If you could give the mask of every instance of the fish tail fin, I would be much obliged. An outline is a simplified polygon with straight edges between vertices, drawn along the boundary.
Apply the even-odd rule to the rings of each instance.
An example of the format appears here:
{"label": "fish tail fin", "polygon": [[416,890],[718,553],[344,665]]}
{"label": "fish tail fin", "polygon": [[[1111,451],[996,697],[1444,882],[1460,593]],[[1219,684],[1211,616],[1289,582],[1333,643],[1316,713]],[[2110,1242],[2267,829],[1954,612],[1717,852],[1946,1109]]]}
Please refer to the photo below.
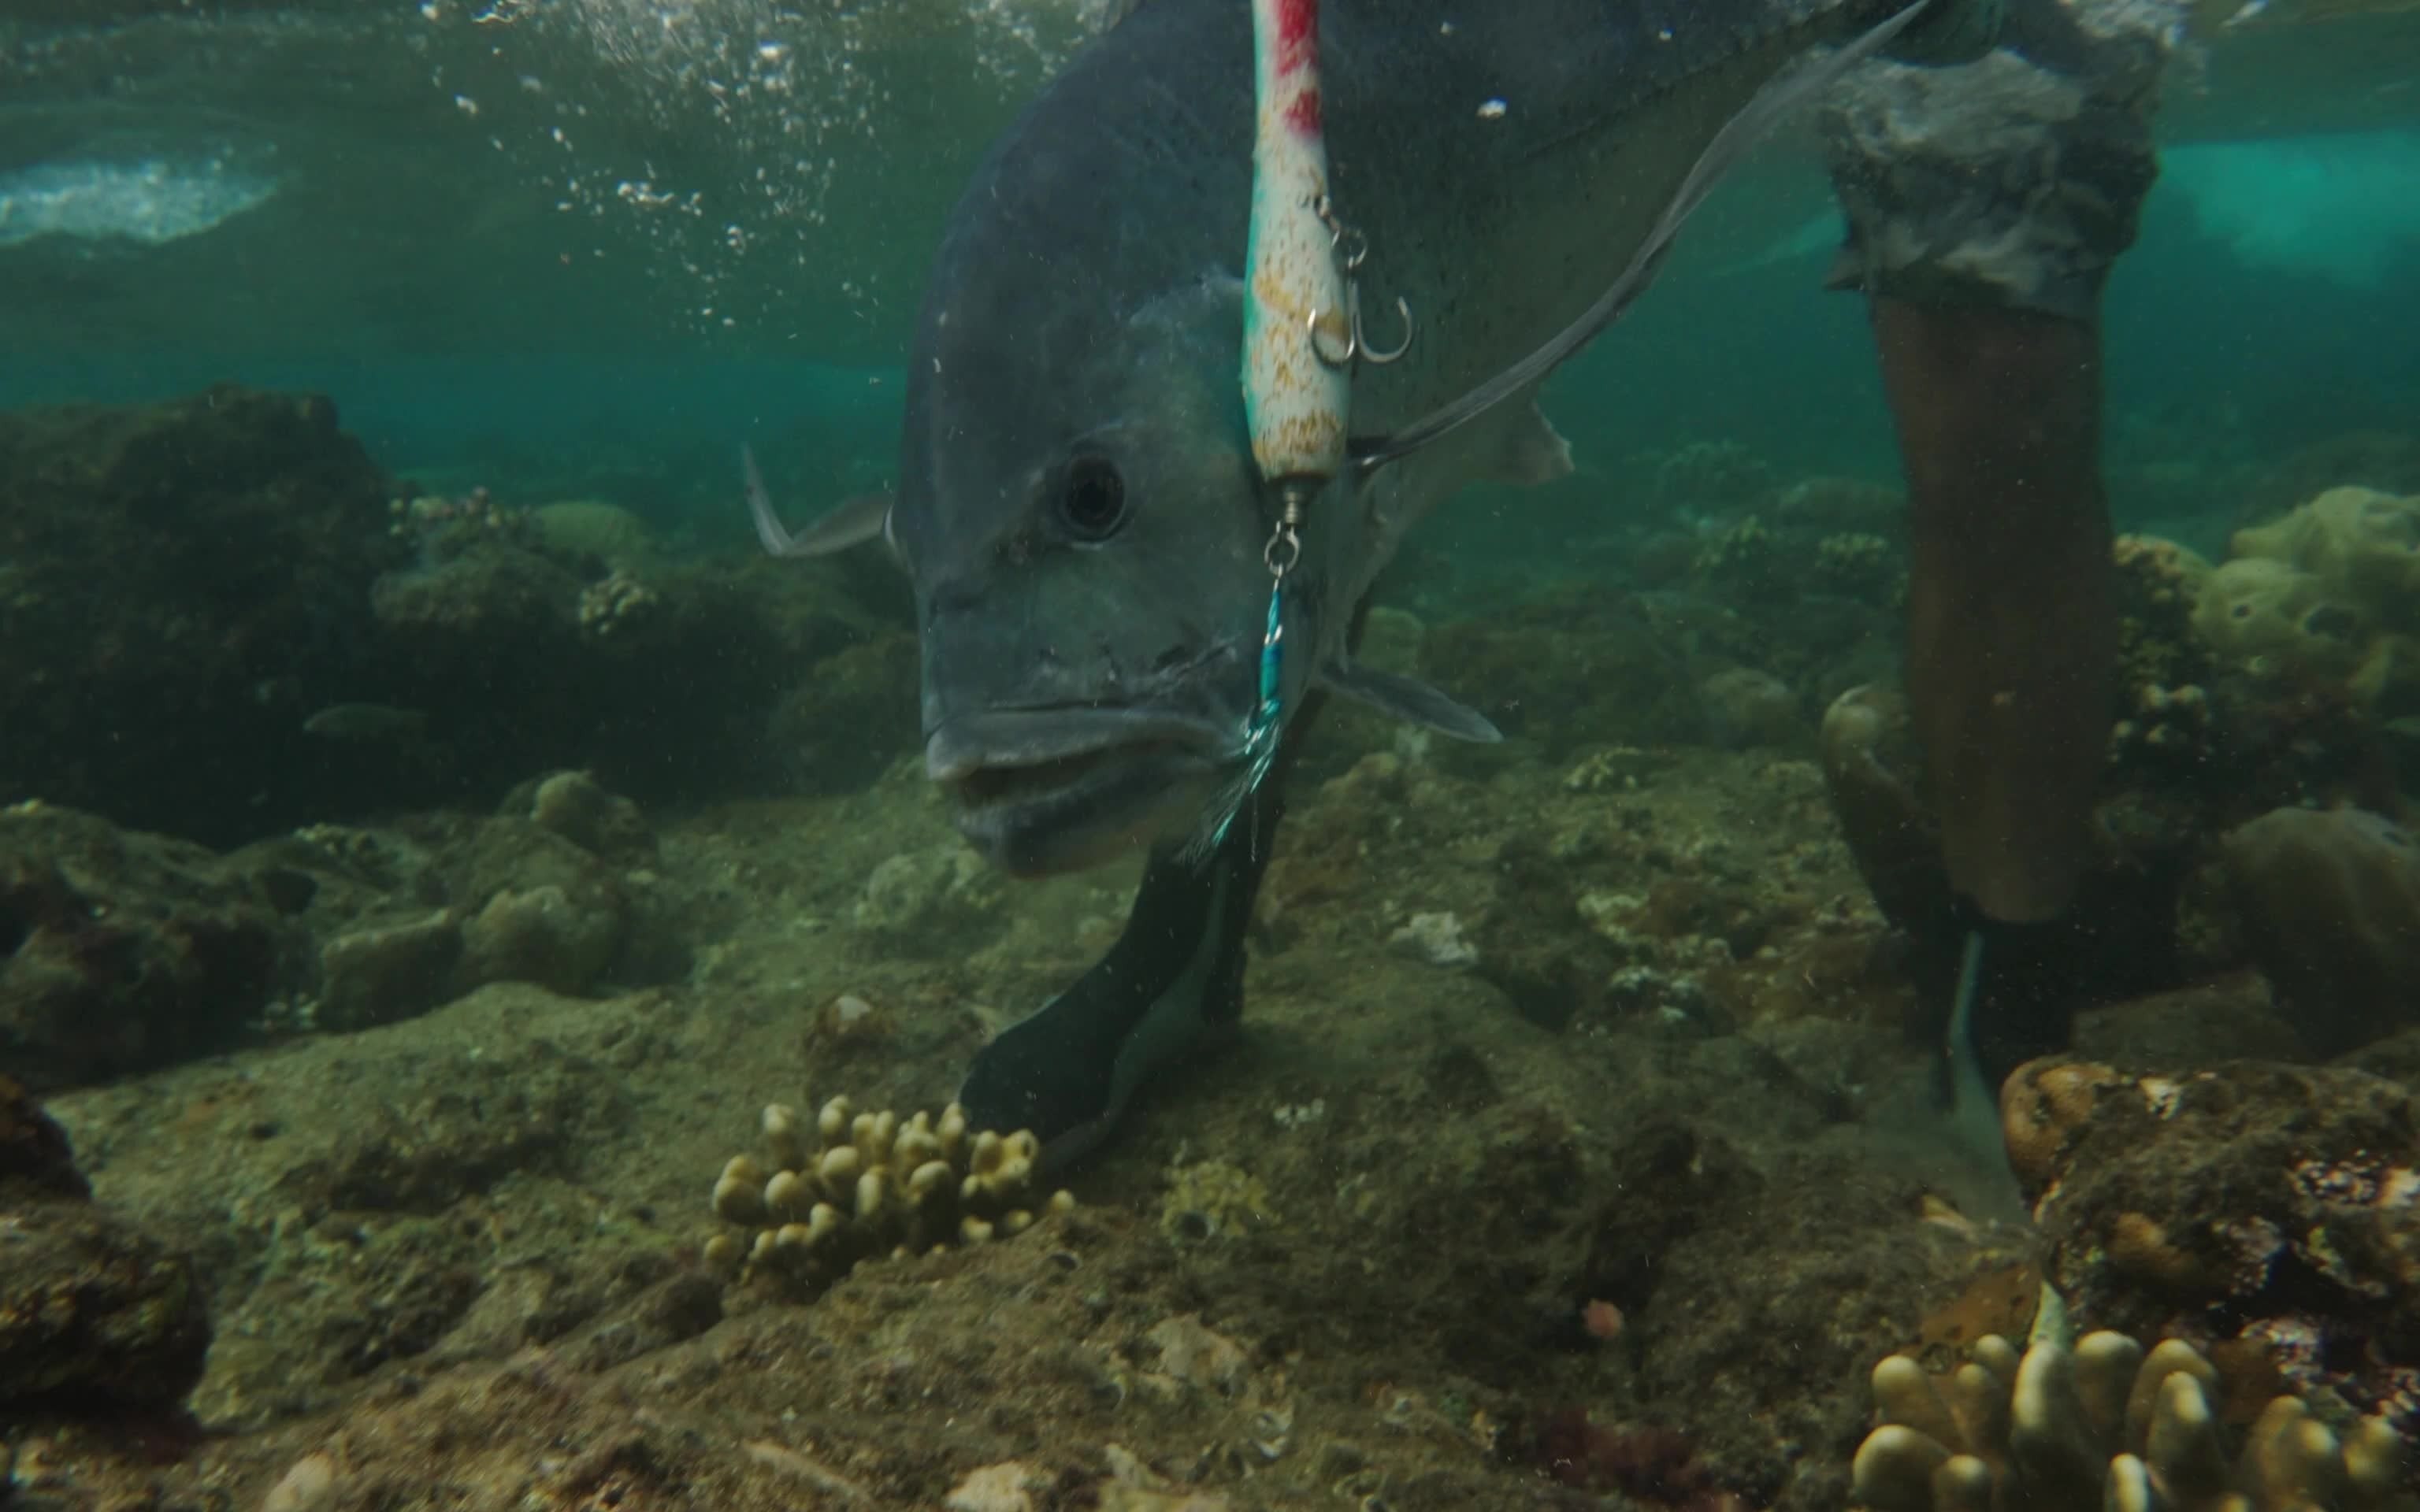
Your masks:
{"label": "fish tail fin", "polygon": [[847,500],[810,526],[793,533],[777,516],[751,447],[742,443],[741,457],[746,496],[755,532],[765,551],[776,557],[808,557],[829,555],[877,538],[888,540],[890,511],[893,501],[888,493],[866,495]]}
{"label": "fish tail fin", "polygon": [[[1989,11],[1990,27],[1978,56],[1996,41],[1998,0],[1915,0],[1830,49],[1784,70],[1762,87],[1712,136],[1619,276],[1588,310],[1538,348],[1438,409],[1389,435],[1357,439],[1353,446],[1356,471],[1365,479],[1378,468],[1424,447],[1542,380],[1621,316],[1652,282],[1683,226],[1730,167],[1771,130],[1822,94],[1859,63],[1877,55],[1895,55],[1909,34],[1932,25],[1954,31],[1959,44],[1973,47],[1983,31],[1973,12]],[[1872,22],[1864,6],[1842,7],[1861,22]]]}
{"label": "fish tail fin", "polygon": [[1975,1026],[1976,1004],[1981,980],[1985,941],[1981,929],[1969,930],[1962,944],[1960,970],[1946,1036],[1945,1055],[1949,1075],[1953,1138],[1971,1154],[1979,1167],[2007,1191],[2014,1193],[2018,1184],[2008,1156],[1996,1088],[1991,1086],[1984,1072]]}

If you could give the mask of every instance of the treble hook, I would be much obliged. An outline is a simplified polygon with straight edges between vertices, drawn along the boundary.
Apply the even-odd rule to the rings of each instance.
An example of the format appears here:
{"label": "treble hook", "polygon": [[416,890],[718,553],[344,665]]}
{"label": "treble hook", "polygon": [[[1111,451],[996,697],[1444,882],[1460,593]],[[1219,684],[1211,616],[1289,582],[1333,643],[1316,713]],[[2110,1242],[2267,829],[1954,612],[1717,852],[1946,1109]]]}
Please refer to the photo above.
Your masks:
{"label": "treble hook", "polygon": [[1403,333],[1401,341],[1390,350],[1380,350],[1370,345],[1362,319],[1357,279],[1347,285],[1353,345],[1361,360],[1376,365],[1388,365],[1405,356],[1414,335],[1414,322],[1407,301],[1399,296],[1396,302]]}
{"label": "treble hook", "polygon": [[1322,361],[1331,366],[1342,367],[1360,361],[1383,366],[1400,360],[1408,350],[1414,335],[1414,321],[1406,301],[1400,297],[1395,301],[1403,329],[1403,339],[1390,350],[1378,349],[1369,340],[1361,310],[1358,280],[1347,282],[1346,335],[1344,349],[1340,353],[1333,353],[1321,344],[1324,333],[1320,312],[1311,312],[1308,323],[1313,347]]}
{"label": "treble hook", "polygon": [[1335,213],[1331,199],[1323,194],[1314,207],[1317,216],[1331,231],[1331,246],[1346,277],[1345,346],[1342,354],[1333,354],[1323,346],[1322,312],[1313,310],[1307,318],[1312,348],[1322,362],[1340,368],[1360,360],[1383,367],[1404,357],[1414,337],[1415,324],[1406,300],[1399,296],[1396,302],[1403,332],[1402,339],[1392,350],[1381,350],[1370,343],[1361,309],[1359,270],[1369,255],[1368,238],[1357,228],[1347,227]]}

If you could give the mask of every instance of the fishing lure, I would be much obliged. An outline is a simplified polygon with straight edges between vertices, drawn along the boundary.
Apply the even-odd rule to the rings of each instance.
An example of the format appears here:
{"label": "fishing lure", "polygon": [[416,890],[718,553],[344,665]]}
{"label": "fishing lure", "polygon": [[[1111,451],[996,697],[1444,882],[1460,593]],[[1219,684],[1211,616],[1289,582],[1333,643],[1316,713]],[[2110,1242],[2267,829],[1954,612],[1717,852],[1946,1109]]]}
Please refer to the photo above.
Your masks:
{"label": "fishing lure", "polygon": [[1261,477],[1280,501],[1280,516],[1264,553],[1271,582],[1254,707],[1243,741],[1244,770],[1212,806],[1188,856],[1199,860],[1217,849],[1274,764],[1282,735],[1286,579],[1301,556],[1300,532],[1309,503],[1345,465],[1352,361],[1362,352],[1357,301],[1338,252],[1344,237],[1331,207],[1317,64],[1318,0],[1252,0],[1257,104],[1253,191],[1248,246],[1242,381],[1254,460]]}

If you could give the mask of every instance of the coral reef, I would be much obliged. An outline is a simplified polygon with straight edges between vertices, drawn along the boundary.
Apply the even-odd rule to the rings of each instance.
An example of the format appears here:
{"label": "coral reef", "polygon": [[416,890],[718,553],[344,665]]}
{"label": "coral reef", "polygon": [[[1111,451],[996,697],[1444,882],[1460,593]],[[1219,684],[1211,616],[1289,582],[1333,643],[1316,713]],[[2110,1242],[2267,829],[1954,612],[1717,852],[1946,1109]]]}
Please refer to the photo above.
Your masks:
{"label": "coral reef", "polygon": [[526,547],[537,539],[530,512],[499,502],[485,486],[475,486],[463,495],[419,494],[389,500],[390,535],[413,547],[418,563],[427,567],[449,561],[481,546],[504,541]]}
{"label": "coral reef", "polygon": [[1811,569],[1813,583],[1824,591],[1867,598],[1878,602],[1890,602],[1901,594],[1903,567],[1886,538],[1871,532],[1845,532],[1823,536],[1817,544]]}
{"label": "coral reef", "polygon": [[2273,560],[2317,578],[2323,591],[2380,625],[2404,629],[2420,622],[2420,499],[2402,499],[2362,486],[2329,488],[2274,523],[2238,532],[2231,544],[2235,557]]}
{"label": "coral reef", "polygon": [[2338,486],[2326,490],[2271,523],[2238,531],[2232,542],[2233,558],[2212,574],[2195,622],[2214,649],[2263,677],[2315,679],[2341,684],[2381,720],[2419,713],[2420,709],[2420,498],[2402,498],[2361,486]]}
{"label": "coral reef", "polygon": [[223,844],[320,816],[361,796],[332,778],[325,756],[293,735],[313,709],[368,690],[360,670],[374,651],[363,608],[374,578],[409,558],[409,547],[386,534],[385,481],[325,400],[221,388],[166,404],[129,409],[78,407],[0,414],[0,797],[32,796],[105,813],[129,825]]}
{"label": "coral reef", "polygon": [[1791,746],[1804,743],[1810,733],[1796,691],[1772,674],[1751,669],[1734,668],[1714,674],[1699,685],[1699,702],[1705,711],[1709,733],[1715,744],[1732,748],[1758,746]]}
{"label": "coral reef", "polygon": [[[315,759],[358,769],[317,823],[190,863],[258,908],[278,953],[267,991],[160,1068],[51,1096],[106,1212],[177,1253],[217,1329],[170,1464],[139,1439],[39,1415],[0,1422],[21,1496],[40,1504],[715,1509],[1190,1508],[1842,1507],[1869,1412],[1858,1379],[1885,1350],[1912,1346],[1927,1365],[2021,1328],[2046,1273],[2131,1334],[2192,1339],[2220,1373],[2225,1423],[2289,1390],[2348,1444],[2357,1419],[2412,1420],[2411,1132],[2420,1030],[2366,1046],[2357,1070],[2286,1072],[2227,1057],[2305,1053],[2252,973],[2187,983],[2182,961],[2241,963],[2242,931],[2215,838],[2267,810],[2346,795],[2362,707],[2224,667],[2190,625],[2203,564],[2166,542],[2120,542],[2123,705],[2085,945],[2112,991],[2174,989],[2083,1015],[2080,1042],[2126,1072],[2072,1061],[2034,1068],[2008,1110],[2011,1157],[2040,1202],[2047,1245],[1965,1199],[1900,1024],[1915,1001],[1894,918],[1922,930],[1937,899],[1921,767],[1892,701],[1870,691],[1838,706],[1824,754],[1854,854],[1792,720],[1894,656],[1882,587],[1825,574],[1878,567],[1902,506],[1888,489],[1830,480],[1782,490],[1713,452],[1674,465],[1671,518],[1608,525],[1571,559],[1611,577],[1553,588],[1440,551],[1459,593],[1370,620],[1362,656],[1481,704],[1512,736],[1497,748],[1451,747],[1339,706],[1306,749],[1257,913],[1245,1026],[1138,1105],[1062,1214],[1032,1181],[1032,1142],[953,1121],[783,1106],[800,1078],[877,1108],[929,1107],[985,1033],[1073,980],[1118,930],[1130,874],[1047,880],[1001,896],[950,837],[913,755],[915,641],[892,576],[799,561],[717,565],[613,546],[628,522],[599,517],[601,547],[505,522],[381,539],[372,677],[310,689]],[[1754,515],[1781,589],[1685,579],[1697,549]],[[734,1162],[707,1110],[774,1103],[764,1149]],[[0,1163],[59,1171],[65,1146],[0,1122]],[[701,803],[745,765],[794,795]],[[435,775],[372,782],[365,764],[417,745]],[[633,785],[721,742],[700,787]],[[1660,530],[1665,585],[1631,559]],[[503,797],[413,812],[427,791]],[[90,845],[152,852],[95,820]]]}
{"label": "coral reef", "polygon": [[569,557],[592,557],[610,573],[628,573],[642,576],[659,563],[662,551],[647,523],[632,511],[602,499],[577,499],[546,503],[529,512],[538,536],[556,552]]}
{"label": "coral reef", "polygon": [[[2397,1496],[2403,1449],[2397,1432],[2381,1418],[2366,1418],[2339,1434],[2313,1416],[2307,1403],[2290,1394],[2273,1397],[2242,1434],[2240,1455],[2229,1456],[2218,1412],[2219,1370],[2188,1342],[2171,1337],[2149,1351],[2126,1335],[2103,1331],[2071,1344],[2060,1325],[2038,1331],[2023,1356],[1998,1335],[1978,1339],[1970,1361],[1945,1381],[1900,1354],[1885,1358],[1871,1373],[1878,1426],[1855,1455],[1855,1504],[1880,1512],[1987,1512],[1995,1507],[2082,1508],[2099,1504],[2117,1512],[2295,1512],[2324,1507],[2354,1512],[2413,1504]],[[2045,1314],[2059,1318],[2055,1299],[2045,1299]]]}
{"label": "coral reef", "polygon": [[[913,706],[894,658],[882,662],[884,697],[906,716],[859,722],[826,696],[851,679],[819,675],[818,663],[904,621],[895,585],[820,563],[676,563],[637,545],[644,531],[613,506],[583,501],[534,517],[482,491],[398,498],[325,400],[224,388],[160,406],[34,410],[0,416],[0,798],[33,795],[216,846],[418,803],[490,797],[528,771],[580,764],[644,798],[727,793],[785,780],[819,758],[836,768],[821,784],[856,785],[913,746]],[[847,735],[828,752],[778,748],[769,737],[783,701],[784,729],[834,719]]]}
{"label": "coral reef", "polygon": [[919,680],[918,645],[912,634],[889,628],[838,647],[816,665],[811,674],[781,696],[767,717],[767,741],[773,762],[788,786],[812,795],[861,790],[918,746],[919,721],[915,699],[906,695]]}
{"label": "coral reef", "polygon": [[0,1069],[45,1089],[220,1052],[265,1030],[354,1030],[410,1017],[492,981],[530,981],[567,994],[675,980],[690,966],[684,923],[657,870],[655,841],[640,810],[582,773],[559,773],[519,786],[497,817],[442,819],[396,832],[317,825],[222,856],[182,841],[121,831],[98,817],[33,802],[0,810]]}
{"label": "coral reef", "polygon": [[2202,640],[2222,656],[2264,667],[2273,660],[2298,671],[2342,677],[2359,664],[2366,625],[2352,610],[2325,599],[2322,580],[2282,561],[2260,557],[2232,560],[2211,572],[2200,592],[2194,624]]}
{"label": "coral reef", "polygon": [[1709,538],[1702,546],[1693,565],[1693,573],[1709,586],[1725,594],[1749,599],[1793,592],[1795,587],[1785,552],[1759,517],[1751,514]]}
{"label": "coral reef", "polygon": [[1019,1235],[1040,1215],[1070,1212],[1076,1201],[1063,1188],[1044,1197],[1037,1187],[1039,1143],[1031,1133],[970,1132],[963,1109],[951,1103],[937,1119],[923,1111],[903,1121],[891,1111],[855,1113],[847,1097],[833,1097],[809,1122],[791,1105],[768,1104],[761,1119],[767,1162],[743,1154],[727,1161],[712,1190],[713,1211],[751,1239],[720,1233],[706,1242],[704,1257],[718,1272],[773,1285],[790,1296],[812,1295],[842,1277],[862,1259],[884,1255],[902,1257],[954,1243],[981,1243]]}
{"label": "coral reef", "polygon": [[2055,1060],[2030,1064],[2009,1079],[2003,1103],[2012,1161],[2035,1196],[2035,1214],[2048,1245],[2045,1273],[2079,1314],[2143,1338],[2175,1332],[2264,1349],[2297,1392],[2361,1415],[2382,1414],[2401,1432],[2420,1424],[2420,1112],[2412,1088],[2359,1070],[2235,1061],[2177,1077],[2129,1077],[2105,1068]]}
{"label": "coral reef", "polygon": [[0,1070],[41,1089],[163,1065],[224,1046],[256,1016],[289,976],[301,939],[268,887],[196,845],[163,837],[122,833],[97,817],[38,802],[0,809]]}
{"label": "coral reef", "polygon": [[2321,810],[2296,809],[2276,810],[2230,832],[2222,845],[2225,869],[2251,953],[2294,1016],[2304,1041],[2319,1054],[2337,1055],[2420,1020],[2413,984],[2420,983],[2420,846],[2406,830],[2379,815],[2350,808]]}
{"label": "coral reef", "polygon": [[[1513,739],[1534,742],[1550,758],[1560,758],[1584,746],[1663,744],[1694,739],[1703,724],[1682,653],[1637,602],[1576,588],[1550,593],[1501,613],[1437,625],[1426,639],[1427,666],[1443,687],[1466,699]],[[1454,768],[1501,764],[1488,748],[1443,743],[1433,758]],[[1587,644],[1586,659],[1577,672],[1564,651],[1577,641]]]}
{"label": "coral reef", "polygon": [[350,1030],[411,1015],[491,982],[526,980],[566,995],[673,980],[688,967],[680,924],[656,873],[654,841],[639,807],[582,773],[558,773],[517,786],[496,816],[426,837],[435,844],[373,832],[321,825],[247,853],[319,882],[309,919],[318,939],[317,972],[297,984],[303,1027]]}
{"label": "coral reef", "polygon": [[1771,491],[1776,480],[1772,467],[1742,442],[1727,440],[1694,440],[1664,453],[1637,458],[1649,474],[1651,496],[1667,510],[1719,511],[1756,502]]}
{"label": "coral reef", "polygon": [[2121,535],[2112,547],[2118,605],[2118,718],[2110,733],[2112,779],[2185,790],[2215,758],[2217,744],[2209,687],[2218,664],[2204,638],[2196,633],[2195,616],[2205,600],[2211,578],[2209,564],[2188,548],[2154,536]]}

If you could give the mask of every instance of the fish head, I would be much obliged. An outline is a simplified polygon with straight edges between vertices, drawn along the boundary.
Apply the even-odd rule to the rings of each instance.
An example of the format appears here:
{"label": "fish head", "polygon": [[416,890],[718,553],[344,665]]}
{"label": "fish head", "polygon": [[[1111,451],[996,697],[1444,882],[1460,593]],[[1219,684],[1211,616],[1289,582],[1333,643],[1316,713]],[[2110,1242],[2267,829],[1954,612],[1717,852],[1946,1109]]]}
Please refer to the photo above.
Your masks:
{"label": "fish head", "polygon": [[946,256],[928,301],[908,385],[907,439],[892,538],[912,579],[919,619],[923,727],[927,774],[950,791],[958,828],[987,859],[1016,874],[1042,874],[1087,867],[1196,825],[1210,799],[1243,769],[1271,587],[1264,554],[1273,518],[1252,467],[1240,387],[1242,286],[1214,270],[1128,300],[1067,261]]}

